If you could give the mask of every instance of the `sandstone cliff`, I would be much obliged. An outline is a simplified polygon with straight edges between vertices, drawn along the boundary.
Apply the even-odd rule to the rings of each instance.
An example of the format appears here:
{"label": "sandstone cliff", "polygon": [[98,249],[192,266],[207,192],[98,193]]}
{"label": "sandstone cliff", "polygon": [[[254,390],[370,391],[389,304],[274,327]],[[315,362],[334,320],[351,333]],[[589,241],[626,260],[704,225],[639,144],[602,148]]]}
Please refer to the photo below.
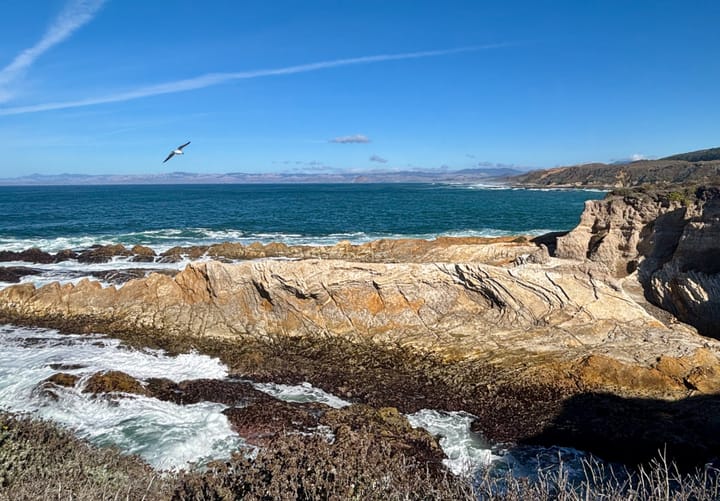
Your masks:
{"label": "sandstone cliff", "polygon": [[556,256],[564,258],[585,259],[604,264],[617,277],[623,277],[637,270],[637,279],[643,287],[645,297],[654,304],[672,313],[679,319],[696,327],[705,335],[720,337],[720,213],[720,190],[713,188],[700,188],[691,193],[678,191],[649,193],[633,192],[624,196],[612,195],[604,200],[587,202],[579,225],[566,236],[558,238]]}

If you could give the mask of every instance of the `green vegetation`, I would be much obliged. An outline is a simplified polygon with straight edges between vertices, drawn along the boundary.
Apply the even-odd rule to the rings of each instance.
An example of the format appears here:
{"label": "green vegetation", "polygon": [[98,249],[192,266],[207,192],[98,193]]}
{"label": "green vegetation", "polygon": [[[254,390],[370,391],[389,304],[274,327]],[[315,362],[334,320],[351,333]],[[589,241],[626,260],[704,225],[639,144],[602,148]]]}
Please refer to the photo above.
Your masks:
{"label": "green vegetation", "polygon": [[680,154],[657,160],[643,160],[629,163],[613,164],[596,163],[533,171],[511,178],[511,182],[527,186],[557,186],[587,188],[613,188],[634,187],[644,185],[680,185],[693,184],[720,185],[720,147],[698,151]]}
{"label": "green vegetation", "polygon": [[682,160],[690,162],[713,161],[720,160],[720,147],[715,148],[706,149],[669,156],[662,159],[663,160]]}
{"label": "green vegetation", "polygon": [[713,186],[690,184],[665,184],[661,185],[647,184],[643,184],[634,187],[613,189],[607,193],[605,198],[622,197],[629,201],[636,200],[640,201],[645,200],[650,200],[665,204],[678,203],[683,206],[687,207],[716,196],[719,189],[717,186]]}
{"label": "green vegetation", "polygon": [[538,472],[535,480],[514,477],[510,474],[498,477],[487,473],[473,485],[469,476],[456,476],[444,471],[436,471],[411,458],[401,456],[380,444],[359,441],[339,450],[320,437],[287,436],[264,447],[254,459],[237,455],[230,461],[217,461],[201,471],[162,474],[154,471],[135,457],[122,455],[115,449],[95,448],[50,424],[23,417],[0,414],[0,500],[108,500],[112,499],[149,500],[224,500],[237,499],[260,500],[342,500],[347,499],[422,500],[552,500],[666,500],[682,501],[720,499],[720,483],[717,470],[709,468],[692,475],[682,475],[662,458],[647,467],[632,474],[614,474],[598,463],[586,462],[582,482],[573,482],[566,467]]}

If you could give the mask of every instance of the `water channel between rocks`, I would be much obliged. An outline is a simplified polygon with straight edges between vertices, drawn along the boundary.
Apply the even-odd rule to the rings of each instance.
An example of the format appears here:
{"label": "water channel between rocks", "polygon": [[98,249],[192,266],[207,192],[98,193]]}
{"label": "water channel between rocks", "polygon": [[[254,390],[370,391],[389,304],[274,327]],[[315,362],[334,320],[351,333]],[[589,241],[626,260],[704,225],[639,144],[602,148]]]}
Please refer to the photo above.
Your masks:
{"label": "water channel between rocks", "polygon": [[[176,382],[194,379],[227,379],[229,371],[218,359],[195,353],[172,357],[159,350],[137,350],[126,347],[120,341],[100,335],[59,334],[56,330],[0,325],[0,409],[18,413],[27,413],[61,424],[97,445],[115,445],[125,452],[136,454],[157,469],[182,469],[193,463],[201,464],[210,460],[228,458],[234,450],[252,450],[232,428],[223,411],[227,406],[210,402],[182,405],[138,395],[126,395],[101,398],[81,391],[89,377],[98,372],[120,370],[141,381],[150,378],[166,378]],[[440,444],[447,457],[444,464],[456,474],[483,470],[489,466],[502,470],[511,468],[518,473],[537,471],[539,465],[552,465],[562,459],[567,465],[578,464],[583,456],[579,451],[561,448],[533,448],[515,449],[512,453],[488,443],[469,429],[474,416],[466,413],[426,409],[406,416],[413,427],[422,427],[440,438]],[[255,388],[281,400],[296,402],[318,402],[337,408],[351,404],[306,383],[294,386],[280,384],[252,383]],[[60,371],[80,377],[74,387],[54,389],[52,396],[39,390],[39,384]]]}

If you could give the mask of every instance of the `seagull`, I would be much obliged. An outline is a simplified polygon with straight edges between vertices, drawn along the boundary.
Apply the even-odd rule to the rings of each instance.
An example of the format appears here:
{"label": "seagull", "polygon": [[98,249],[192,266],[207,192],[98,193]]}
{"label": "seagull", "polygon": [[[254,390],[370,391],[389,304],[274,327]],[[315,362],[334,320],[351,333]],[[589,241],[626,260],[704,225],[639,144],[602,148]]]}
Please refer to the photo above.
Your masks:
{"label": "seagull", "polygon": [[190,144],[190,140],[188,142],[182,145],[177,147],[175,150],[171,151],[169,155],[167,157],[163,162],[164,163],[171,159],[173,156],[178,155],[182,155],[183,153],[183,148],[184,148]]}

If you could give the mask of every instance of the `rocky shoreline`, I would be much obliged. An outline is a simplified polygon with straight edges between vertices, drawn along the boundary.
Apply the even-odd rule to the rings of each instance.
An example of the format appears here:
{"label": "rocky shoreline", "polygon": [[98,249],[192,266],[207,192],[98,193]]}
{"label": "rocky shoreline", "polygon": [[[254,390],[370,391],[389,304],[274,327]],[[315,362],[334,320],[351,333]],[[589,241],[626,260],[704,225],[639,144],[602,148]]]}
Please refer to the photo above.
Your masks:
{"label": "rocky shoreline", "polygon": [[[27,283],[0,290],[0,322],[109,334],[136,346],[160,347],[176,353],[193,349],[222,358],[234,375],[275,383],[306,382],[371,409],[394,408],[406,413],[425,408],[468,411],[478,417],[473,427],[493,441],[573,446],[630,464],[650,460],[663,446],[682,466],[691,467],[716,459],[720,448],[720,398],[720,343],[715,329],[718,300],[717,273],[710,258],[716,250],[718,190],[700,189],[687,198],[638,192],[587,202],[579,226],[566,235],[544,238],[387,240],[358,245],[342,243],[329,247],[229,244],[172,250],[159,257],[142,248],[95,248],[60,258],[108,260],[119,255],[149,263],[186,257],[213,259],[189,264],[181,273],[125,277],[121,287],[103,287],[93,280],[37,288]],[[55,260],[59,257],[31,251],[1,254],[2,261]]]}

